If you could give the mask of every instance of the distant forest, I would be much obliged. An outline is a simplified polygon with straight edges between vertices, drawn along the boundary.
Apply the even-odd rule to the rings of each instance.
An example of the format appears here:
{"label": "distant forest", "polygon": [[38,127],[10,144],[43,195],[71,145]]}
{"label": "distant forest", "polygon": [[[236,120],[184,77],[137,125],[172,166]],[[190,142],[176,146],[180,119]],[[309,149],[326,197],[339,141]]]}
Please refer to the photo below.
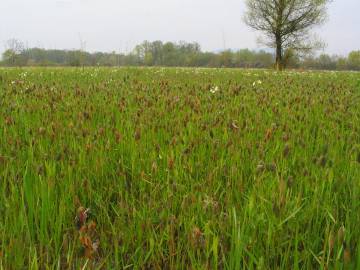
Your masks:
{"label": "distant forest", "polygon": [[[199,44],[195,43],[177,42],[179,43],[157,41],[151,42],[145,41],[141,44],[136,46],[131,52],[126,54],[113,52],[109,53],[98,52],[90,53],[83,50],[60,50],[36,48],[25,48],[22,43],[16,40],[10,40],[8,43],[8,49],[3,53],[0,65],[5,66],[157,66],[190,67],[218,67],[241,68],[269,68],[273,67],[274,61],[274,55],[263,50],[257,51],[247,49],[233,50],[225,50],[217,53],[211,52],[203,52]],[[304,56],[300,57],[289,51],[284,54],[286,68],[305,69],[338,70],[360,70],[360,51],[353,51],[347,56],[341,56],[322,54],[315,56]]]}

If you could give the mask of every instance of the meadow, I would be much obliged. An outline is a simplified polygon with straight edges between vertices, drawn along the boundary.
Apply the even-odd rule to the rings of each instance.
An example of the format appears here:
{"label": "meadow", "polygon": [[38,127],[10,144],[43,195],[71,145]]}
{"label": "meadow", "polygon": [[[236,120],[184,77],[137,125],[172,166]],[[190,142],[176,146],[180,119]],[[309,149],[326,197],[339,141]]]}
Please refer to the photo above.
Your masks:
{"label": "meadow", "polygon": [[167,68],[0,68],[0,269],[360,269],[360,74],[348,72],[277,72],[260,70]]}

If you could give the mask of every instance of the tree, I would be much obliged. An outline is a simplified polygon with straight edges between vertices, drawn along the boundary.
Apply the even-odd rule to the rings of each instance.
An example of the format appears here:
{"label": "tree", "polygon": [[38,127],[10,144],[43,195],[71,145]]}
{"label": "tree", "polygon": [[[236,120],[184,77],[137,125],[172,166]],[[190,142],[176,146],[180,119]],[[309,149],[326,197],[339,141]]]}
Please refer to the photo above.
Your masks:
{"label": "tree", "polygon": [[233,65],[233,54],[231,50],[225,50],[221,52],[220,55],[221,66],[224,67],[232,67]]}
{"label": "tree", "polygon": [[22,55],[25,50],[25,46],[24,43],[16,39],[11,39],[6,42],[6,50],[3,54],[3,58],[5,63],[12,66],[21,65],[26,64],[23,62],[27,62],[23,59]]}
{"label": "tree", "polygon": [[166,42],[162,47],[163,57],[163,65],[168,66],[176,66],[179,59],[179,55],[177,55],[176,45],[174,43],[170,42]]}
{"label": "tree", "polygon": [[299,68],[301,60],[299,56],[293,49],[289,48],[285,50],[283,56],[283,68]]}
{"label": "tree", "polygon": [[330,56],[326,54],[321,54],[318,58],[317,60],[318,64],[318,68],[322,70],[332,70],[336,69],[336,59],[335,59]]}
{"label": "tree", "polygon": [[245,23],[253,29],[263,32],[266,36],[266,40],[265,44],[271,48],[275,48],[276,56],[276,68],[280,71],[284,65],[283,59],[284,53],[288,48],[294,51],[309,51],[320,46],[321,42],[309,40],[310,31],[315,25],[320,25],[326,20],[326,6],[332,0],[246,0],[247,11],[244,17]]}
{"label": "tree", "polygon": [[336,70],[346,70],[347,68],[348,63],[347,62],[347,58],[343,57],[338,57],[336,61]]}
{"label": "tree", "polygon": [[348,60],[349,68],[353,70],[360,70],[360,51],[351,51],[348,56]]}
{"label": "tree", "polygon": [[152,52],[146,52],[144,58],[144,64],[147,66],[152,66],[154,61],[153,57]]}

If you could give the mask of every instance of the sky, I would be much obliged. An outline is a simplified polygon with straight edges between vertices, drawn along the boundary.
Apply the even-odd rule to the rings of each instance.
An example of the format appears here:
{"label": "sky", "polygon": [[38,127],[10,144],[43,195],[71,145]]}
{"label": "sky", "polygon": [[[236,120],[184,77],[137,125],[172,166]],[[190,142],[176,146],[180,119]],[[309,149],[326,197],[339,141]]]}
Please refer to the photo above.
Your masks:
{"label": "sky", "polygon": [[[242,22],[242,18],[245,11],[245,0],[1,0],[0,33],[0,52],[4,51],[6,41],[13,38],[23,41],[29,47],[38,47],[52,49],[78,49],[82,48],[88,51],[121,52],[128,52],[136,45],[145,40],[179,41],[198,42],[204,51],[216,51],[224,49],[238,49],[242,48],[259,49],[264,47],[256,42],[261,33],[252,30]],[[354,50],[360,50],[360,0],[334,0],[328,7],[329,18],[326,24],[315,30],[327,45],[325,52],[330,54],[345,55]]]}

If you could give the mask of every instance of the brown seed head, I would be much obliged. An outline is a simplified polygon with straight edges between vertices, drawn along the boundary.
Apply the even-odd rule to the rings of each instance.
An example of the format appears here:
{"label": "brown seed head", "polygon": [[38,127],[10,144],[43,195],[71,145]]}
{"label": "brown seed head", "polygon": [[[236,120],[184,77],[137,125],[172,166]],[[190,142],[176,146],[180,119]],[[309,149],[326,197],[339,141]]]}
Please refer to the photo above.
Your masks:
{"label": "brown seed head", "polygon": [[84,225],[85,225],[88,215],[88,213],[90,210],[88,207],[87,209],[81,206],[80,206],[77,211],[77,213],[76,220],[78,229],[79,229]]}
{"label": "brown seed head", "polygon": [[349,248],[348,247],[344,249],[343,258],[345,264],[349,264],[351,261],[351,253]]}
{"label": "brown seed head", "polygon": [[168,167],[171,171],[174,167],[174,159],[172,158],[171,157],[168,161]]}
{"label": "brown seed head", "polygon": [[141,130],[139,129],[138,128],[135,132],[135,133],[134,137],[136,141],[140,140],[141,136]]}
{"label": "brown seed head", "polygon": [[122,141],[122,136],[120,132],[116,130],[115,133],[116,142],[119,143],[120,143],[121,139]]}
{"label": "brown seed head", "polygon": [[283,156],[286,157],[288,156],[290,152],[290,148],[289,144],[286,144],[283,151]]}
{"label": "brown seed head", "polygon": [[5,123],[6,125],[10,125],[14,124],[14,123],[13,119],[9,116],[5,118]]}
{"label": "brown seed head", "polygon": [[190,239],[193,246],[193,247],[197,248],[201,247],[204,243],[204,236],[200,229],[196,226],[192,229],[190,237]]}
{"label": "brown seed head", "polygon": [[333,231],[330,231],[328,242],[329,242],[329,246],[330,254],[334,248],[335,244],[335,239]]}

